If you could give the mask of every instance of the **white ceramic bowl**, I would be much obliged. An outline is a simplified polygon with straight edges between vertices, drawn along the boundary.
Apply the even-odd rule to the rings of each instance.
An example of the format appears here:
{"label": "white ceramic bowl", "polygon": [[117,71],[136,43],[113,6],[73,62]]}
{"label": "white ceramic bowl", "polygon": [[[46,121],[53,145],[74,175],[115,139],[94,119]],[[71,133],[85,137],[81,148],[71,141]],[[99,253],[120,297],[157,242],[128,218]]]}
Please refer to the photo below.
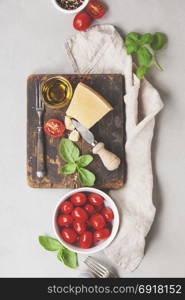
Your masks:
{"label": "white ceramic bowl", "polygon": [[[59,241],[67,248],[77,253],[87,254],[87,255],[95,253],[100,251],[104,249],[112,242],[116,235],[119,227],[119,215],[118,210],[113,200],[105,193],[100,190],[93,188],[86,187],[82,188],[79,188],[69,192],[64,196],[60,199],[54,211],[53,219],[53,223],[54,231]],[[106,207],[107,206],[111,208],[114,214],[114,219],[112,222],[112,230],[111,234],[107,240],[100,242],[95,246],[91,248],[87,249],[83,249],[73,245],[66,243],[62,238],[59,232],[59,231],[56,220],[57,220],[58,212],[60,206],[62,202],[70,198],[73,194],[77,193],[80,192],[85,192],[96,193],[102,196],[105,199],[104,203]]]}
{"label": "white ceramic bowl", "polygon": [[68,14],[75,14],[81,11],[85,8],[89,1],[90,0],[84,0],[83,4],[76,9],[72,10],[67,10],[63,8],[58,4],[56,0],[52,0],[53,4],[55,7],[56,8],[63,13]]}

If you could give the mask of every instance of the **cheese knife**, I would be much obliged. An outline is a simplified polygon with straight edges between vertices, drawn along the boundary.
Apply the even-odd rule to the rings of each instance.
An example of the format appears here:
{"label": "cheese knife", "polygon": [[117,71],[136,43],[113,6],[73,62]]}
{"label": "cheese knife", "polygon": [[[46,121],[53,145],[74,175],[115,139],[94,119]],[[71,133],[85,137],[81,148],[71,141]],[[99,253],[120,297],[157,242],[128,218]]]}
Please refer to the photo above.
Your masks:
{"label": "cheese knife", "polygon": [[92,132],[86,128],[80,123],[77,121],[73,119],[72,122],[76,129],[81,135],[84,140],[88,143],[93,146],[93,148],[92,152],[95,154],[98,154],[107,170],[112,171],[116,170],[119,166],[121,162],[120,158],[115,155],[115,154],[111,152],[106,149],[104,143],[96,141]]}

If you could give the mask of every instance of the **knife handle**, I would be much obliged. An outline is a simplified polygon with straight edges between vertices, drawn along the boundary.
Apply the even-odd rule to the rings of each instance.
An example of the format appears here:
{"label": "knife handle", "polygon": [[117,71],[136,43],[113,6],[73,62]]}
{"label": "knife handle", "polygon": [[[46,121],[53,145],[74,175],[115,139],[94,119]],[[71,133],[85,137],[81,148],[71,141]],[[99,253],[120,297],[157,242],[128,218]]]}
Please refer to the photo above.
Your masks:
{"label": "knife handle", "polygon": [[115,155],[115,154],[111,152],[106,149],[104,143],[99,142],[93,149],[93,153],[96,154],[98,154],[107,170],[112,171],[116,170],[119,166],[121,162],[120,158]]}
{"label": "knife handle", "polygon": [[43,178],[45,176],[46,172],[45,168],[44,153],[44,135],[42,127],[38,127],[37,130],[38,135],[37,144],[37,173],[36,173],[38,178]]}

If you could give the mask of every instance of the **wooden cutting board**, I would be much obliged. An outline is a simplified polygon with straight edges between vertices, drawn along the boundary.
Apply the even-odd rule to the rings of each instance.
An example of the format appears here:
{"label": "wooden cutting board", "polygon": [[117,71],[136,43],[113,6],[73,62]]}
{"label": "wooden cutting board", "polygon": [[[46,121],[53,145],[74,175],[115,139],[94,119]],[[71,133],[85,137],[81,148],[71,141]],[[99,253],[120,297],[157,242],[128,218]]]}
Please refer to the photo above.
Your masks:
{"label": "wooden cutting board", "polygon": [[[123,76],[119,75],[62,75],[70,81],[74,90],[80,81],[81,81],[91,87],[102,95],[110,102],[114,109],[114,110],[109,113],[92,128],[92,132],[93,132],[97,141],[100,141],[105,143],[107,149],[113,152],[120,157],[121,163],[120,168],[112,172],[106,170],[99,157],[96,154],[92,163],[87,168],[93,172],[96,176],[96,182],[95,187],[105,189],[117,189],[122,187],[124,183],[126,171],[125,156],[125,111],[123,97],[125,89]],[[45,155],[47,174],[45,178],[41,179],[37,178],[36,173],[36,163],[37,159],[36,154],[37,135],[36,130],[38,122],[38,118],[35,108],[35,87],[34,82],[35,78],[42,80],[46,80],[56,75],[33,75],[29,76],[27,84],[27,176],[29,186],[35,188],[74,188],[81,187],[81,185],[75,174],[71,175],[62,175],[59,171],[62,164],[64,163],[58,154],[58,145],[61,139],[54,139],[45,135]],[[64,118],[67,107],[60,109],[51,109],[46,106],[44,116],[44,122],[52,118],[56,118],[64,122]],[[92,154],[91,151],[92,147],[83,140],[81,139],[77,144],[82,154]],[[69,132],[66,131],[64,136],[67,137]]]}

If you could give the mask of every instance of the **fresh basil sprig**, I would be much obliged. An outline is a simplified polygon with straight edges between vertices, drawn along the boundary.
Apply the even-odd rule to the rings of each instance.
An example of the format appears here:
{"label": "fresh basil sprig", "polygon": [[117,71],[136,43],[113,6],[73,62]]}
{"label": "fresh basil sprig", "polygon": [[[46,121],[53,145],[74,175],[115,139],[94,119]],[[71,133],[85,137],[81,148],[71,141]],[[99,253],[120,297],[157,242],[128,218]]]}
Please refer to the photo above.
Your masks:
{"label": "fresh basil sprig", "polygon": [[139,66],[137,69],[136,73],[138,78],[140,79],[144,77],[145,73],[149,70],[149,67],[153,64],[155,65],[157,69],[161,71],[163,70],[161,66],[159,64],[156,57],[156,52],[162,49],[166,43],[167,42],[167,38],[166,37],[163,33],[157,32],[154,34],[147,33],[142,35],[138,33],[134,32],[130,32],[125,38],[125,45],[127,49],[127,54],[129,55],[134,54],[136,55]]}
{"label": "fresh basil sprig", "polygon": [[93,157],[90,155],[80,155],[80,152],[78,148],[71,140],[64,138],[62,138],[59,145],[59,153],[60,157],[67,163],[65,165],[61,167],[60,172],[67,175],[75,173],[77,171],[81,184],[85,186],[93,186],[96,178],[94,174],[90,171],[83,167],[89,166],[88,165],[93,161]]}
{"label": "fresh basil sprig", "polygon": [[57,258],[67,266],[73,269],[78,267],[78,262],[77,255],[76,253],[71,251],[66,248],[57,240],[53,238],[46,236],[39,236],[39,242],[44,249],[48,251],[58,251]]}

